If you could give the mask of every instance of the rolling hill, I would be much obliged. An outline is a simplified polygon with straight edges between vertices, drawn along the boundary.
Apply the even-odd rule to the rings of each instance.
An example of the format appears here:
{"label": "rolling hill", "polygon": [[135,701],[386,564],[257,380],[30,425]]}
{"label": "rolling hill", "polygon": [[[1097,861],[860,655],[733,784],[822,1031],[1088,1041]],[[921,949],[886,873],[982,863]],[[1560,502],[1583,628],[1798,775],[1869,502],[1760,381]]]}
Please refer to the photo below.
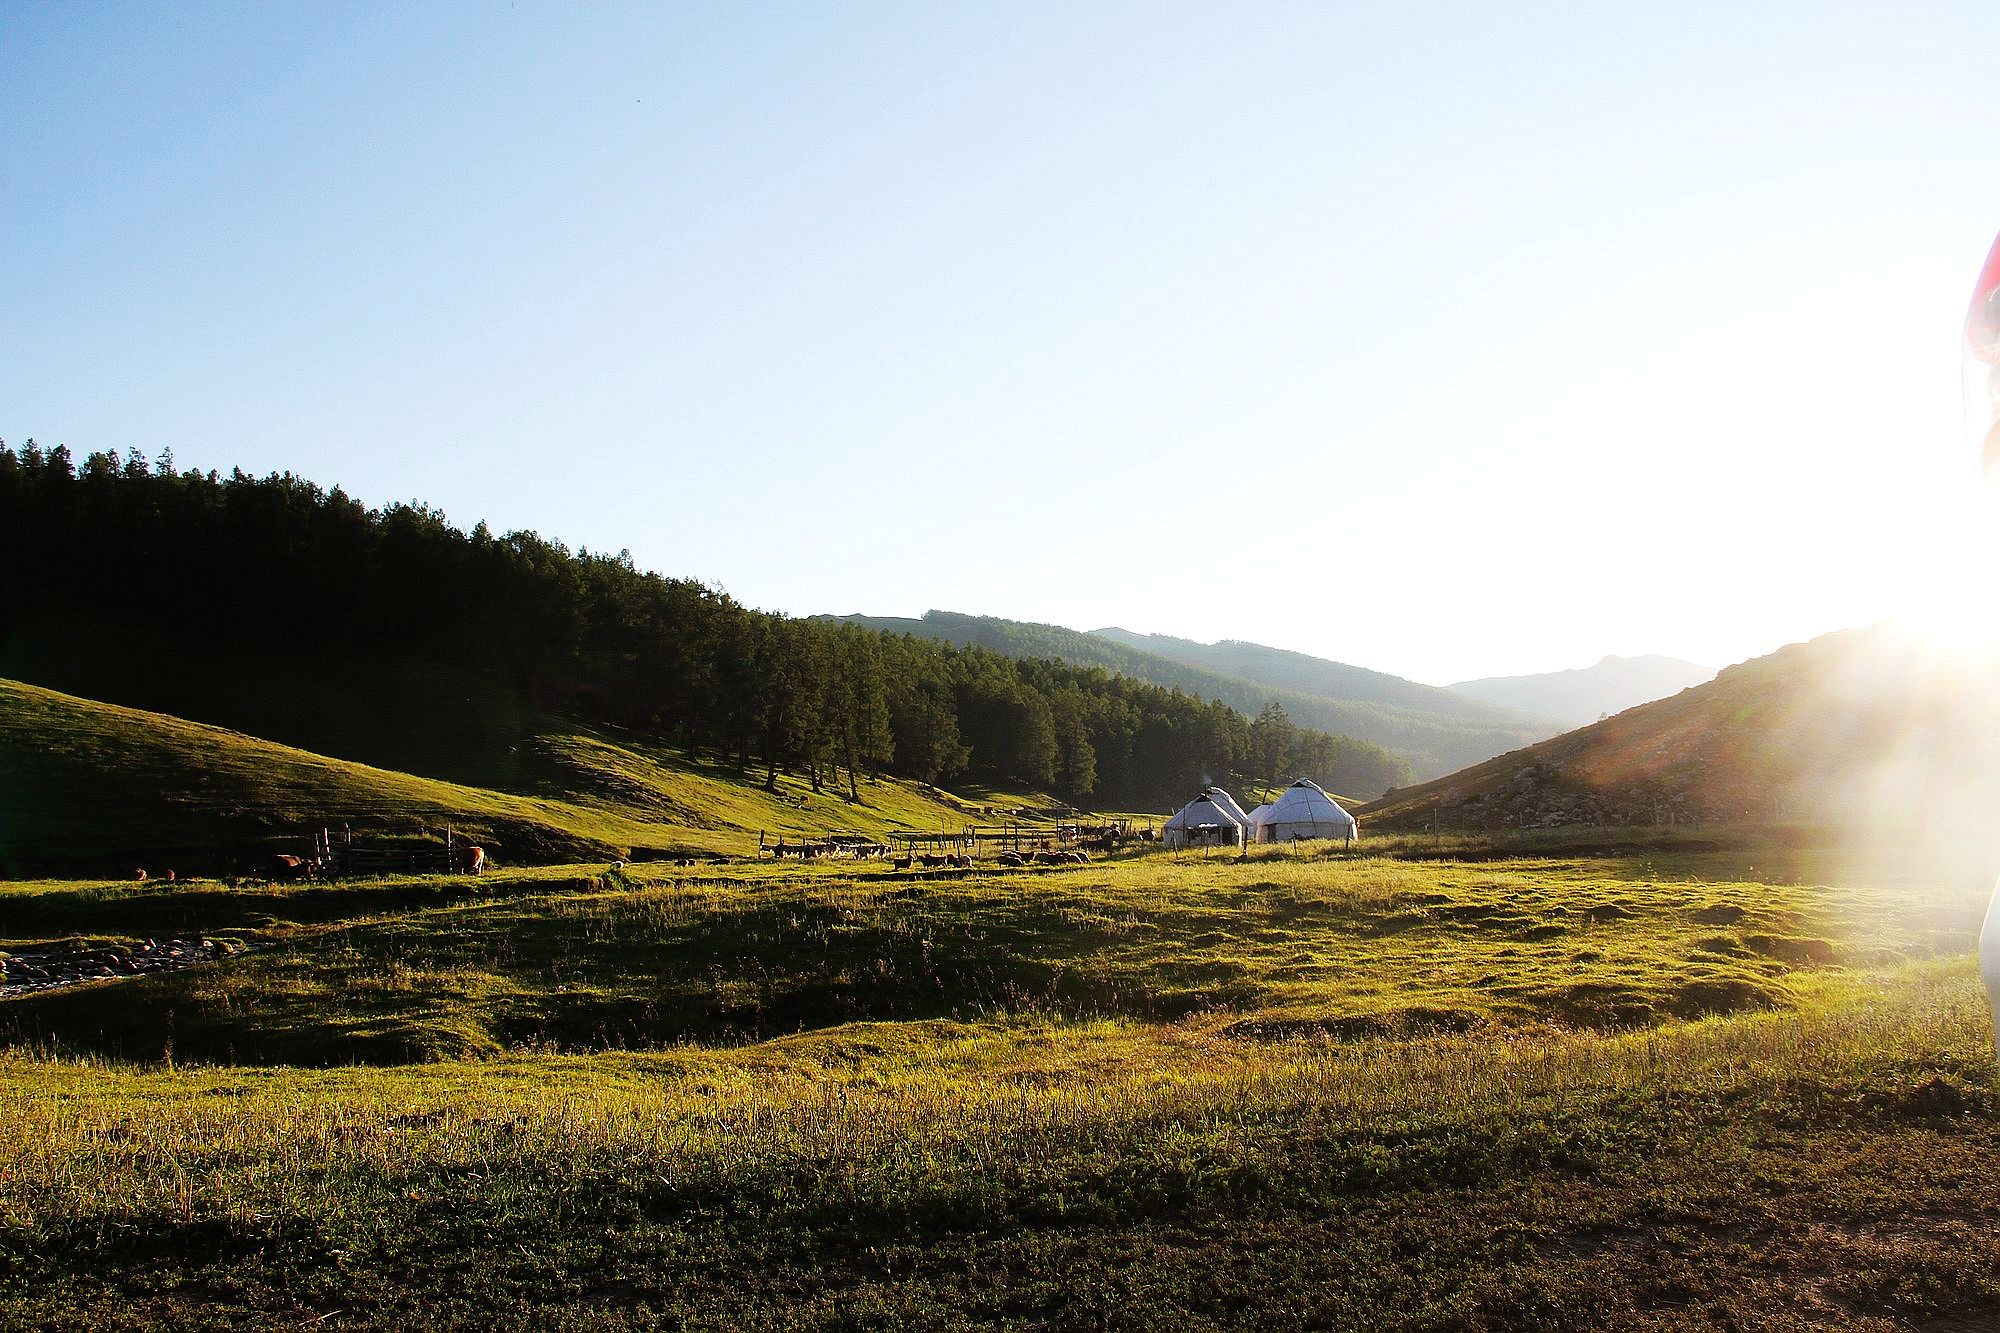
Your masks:
{"label": "rolling hill", "polygon": [[1630,657],[1606,656],[1592,667],[1555,672],[1462,681],[1445,688],[1482,702],[1556,720],[1570,726],[1579,726],[1708,681],[1715,675],[1715,670],[1678,659],[1654,655]]}
{"label": "rolling hill", "polygon": [[500,861],[659,856],[682,852],[741,853],[755,849],[757,831],[797,834],[839,829],[868,833],[962,825],[971,806],[949,795],[895,780],[866,781],[861,805],[783,778],[775,792],[632,735],[541,717],[513,735],[517,780],[500,790],[335,758],[220,727],[0,679],[0,876],[61,869],[128,876],[133,866],[223,871],[254,863],[267,850],[299,851],[312,830],[349,824],[373,841],[431,837],[451,825],[460,836],[488,845]]}
{"label": "rolling hill", "polygon": [[1251,717],[1271,703],[1280,703],[1294,723],[1372,742],[1406,759],[1417,777],[1434,775],[1551,734],[1556,724],[1382,673],[1252,644],[1202,645],[1161,636],[1141,636],[1114,629],[1083,632],[1056,626],[933,610],[920,619],[855,615],[836,618],[848,623],[966,646],[976,645],[1013,658],[1046,658],[1104,670],[1223,702]]}
{"label": "rolling hill", "polygon": [[1760,822],[1870,827],[1879,831],[1988,823],[2000,788],[2000,703],[1993,663],[1959,659],[1877,628],[1835,633],[1725,669],[1711,682],[1421,785],[1393,792],[1359,812],[1369,827],[1490,829],[1588,824]]}

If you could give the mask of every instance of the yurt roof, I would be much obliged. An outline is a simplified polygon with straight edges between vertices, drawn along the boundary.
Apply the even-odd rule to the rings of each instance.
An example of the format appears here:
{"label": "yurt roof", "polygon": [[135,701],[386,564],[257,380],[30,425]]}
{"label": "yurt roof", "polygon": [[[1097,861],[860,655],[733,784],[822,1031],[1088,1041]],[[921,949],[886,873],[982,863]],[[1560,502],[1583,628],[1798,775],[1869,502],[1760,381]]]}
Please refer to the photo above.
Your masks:
{"label": "yurt roof", "polygon": [[1240,824],[1247,824],[1248,816],[1241,807],[1227,791],[1218,786],[1211,785],[1204,787],[1202,795],[1211,800],[1225,810]]}
{"label": "yurt roof", "polygon": [[1270,807],[1265,817],[1265,823],[1319,823],[1354,824],[1353,817],[1315,783],[1309,780],[1299,780],[1286,789]]}
{"label": "yurt roof", "polygon": [[1207,795],[1203,795],[1188,803],[1168,821],[1165,827],[1170,828],[1200,827],[1206,825],[1224,825],[1242,828],[1242,821]]}

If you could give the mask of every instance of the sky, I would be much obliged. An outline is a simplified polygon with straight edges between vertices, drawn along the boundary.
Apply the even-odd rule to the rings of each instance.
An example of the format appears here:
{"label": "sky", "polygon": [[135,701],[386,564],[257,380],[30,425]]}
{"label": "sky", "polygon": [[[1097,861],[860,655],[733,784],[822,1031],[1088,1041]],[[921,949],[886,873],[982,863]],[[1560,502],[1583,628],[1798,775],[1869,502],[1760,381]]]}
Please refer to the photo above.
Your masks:
{"label": "sky", "polygon": [[2000,126],[1991,99],[2000,7],[1987,4],[472,4],[0,4],[0,439],[173,455],[178,468],[293,472],[376,505],[420,499],[465,528],[527,529],[793,614],[917,615],[933,607],[1060,624],[1264,642],[1432,682],[1584,666],[1607,654],[1667,653],[1717,667],[1831,630],[1954,604],[2000,556],[2000,518],[1975,483],[1959,405],[1959,332],[1972,280],[2000,222]]}

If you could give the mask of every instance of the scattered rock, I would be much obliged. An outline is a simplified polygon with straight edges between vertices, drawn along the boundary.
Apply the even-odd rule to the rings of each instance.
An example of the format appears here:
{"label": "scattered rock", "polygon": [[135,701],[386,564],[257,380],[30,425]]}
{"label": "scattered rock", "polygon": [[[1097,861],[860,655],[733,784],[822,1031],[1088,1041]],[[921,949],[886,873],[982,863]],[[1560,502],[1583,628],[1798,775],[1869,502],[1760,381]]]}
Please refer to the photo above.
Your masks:
{"label": "scattered rock", "polygon": [[63,988],[97,980],[126,978],[174,970],[264,948],[238,939],[199,938],[146,941],[135,949],[120,945],[101,949],[0,955],[0,998]]}

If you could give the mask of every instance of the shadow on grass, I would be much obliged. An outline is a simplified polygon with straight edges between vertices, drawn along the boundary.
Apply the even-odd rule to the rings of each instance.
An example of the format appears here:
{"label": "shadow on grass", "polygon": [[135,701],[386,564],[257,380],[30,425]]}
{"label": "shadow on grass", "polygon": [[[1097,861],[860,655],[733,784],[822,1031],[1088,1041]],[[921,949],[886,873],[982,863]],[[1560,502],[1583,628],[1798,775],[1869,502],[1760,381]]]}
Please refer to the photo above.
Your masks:
{"label": "shadow on grass", "polygon": [[[1025,1012],[1076,1018],[1113,1016],[1172,1021],[1198,1010],[1253,1001],[1261,990],[1234,961],[1175,959],[1145,965],[1121,962],[1106,952],[1107,928],[1041,900],[997,900],[966,911],[863,910],[791,900],[696,911],[635,896],[483,902],[444,889],[431,896],[432,910],[320,932],[269,952],[204,969],[15,999],[0,1007],[0,1037],[123,1059],[313,1065],[404,1063],[494,1053],[514,1046],[587,1050],[746,1042],[858,1021],[978,1018]],[[327,916],[347,905],[381,910],[384,896],[307,894]]]}

